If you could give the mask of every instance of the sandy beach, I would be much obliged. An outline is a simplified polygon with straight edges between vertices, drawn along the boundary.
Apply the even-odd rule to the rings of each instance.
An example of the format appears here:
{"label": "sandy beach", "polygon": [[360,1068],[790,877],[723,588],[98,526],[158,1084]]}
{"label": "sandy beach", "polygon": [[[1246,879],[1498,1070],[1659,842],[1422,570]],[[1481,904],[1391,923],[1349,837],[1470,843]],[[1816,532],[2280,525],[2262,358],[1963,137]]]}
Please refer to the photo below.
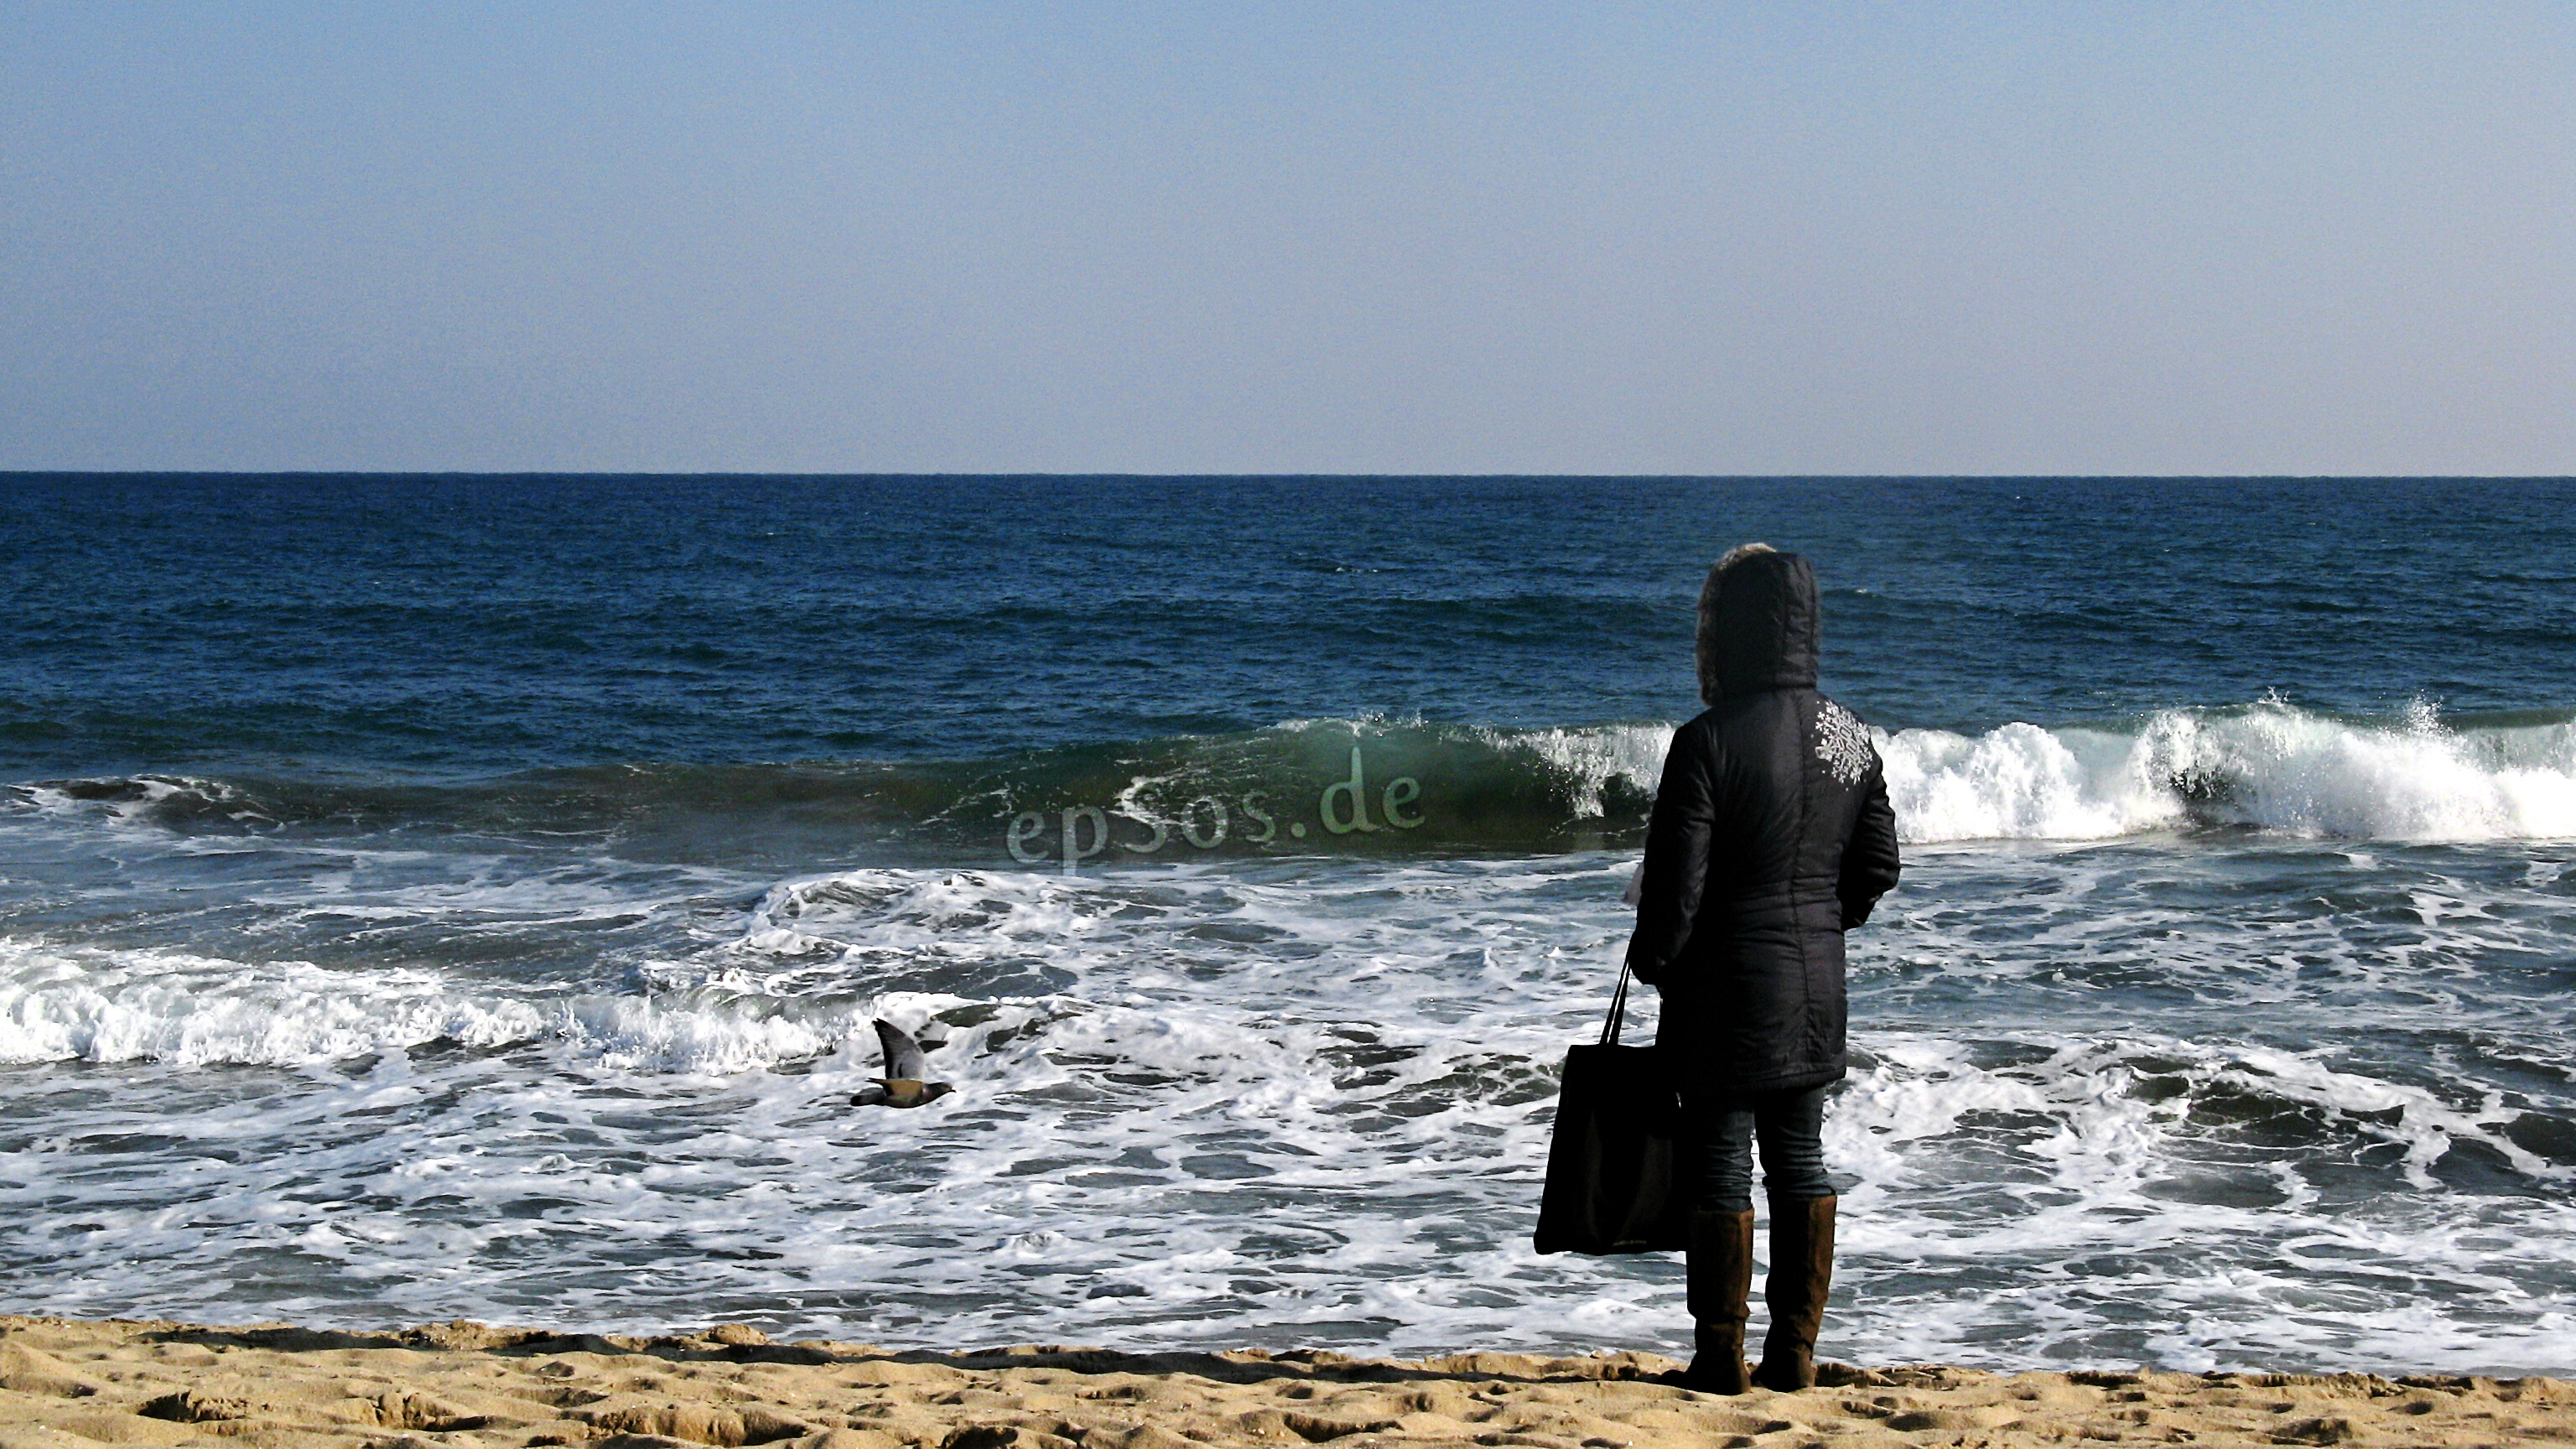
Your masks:
{"label": "sandy beach", "polygon": [[775,1343],[741,1324],[654,1338],[569,1334],[459,1322],[379,1334],[306,1330],[284,1325],[214,1328],[169,1322],[0,1317],[0,1449],[75,1449],[92,1443],[419,1446],[597,1445],[609,1449],[775,1444],[824,1449],[1187,1449],[1191,1445],[1521,1445],[1539,1449],[1716,1449],[1720,1446],[2007,1446],[2082,1443],[2520,1445],[2576,1442],[2576,1384],[2550,1379],[2091,1372],[2002,1374],[1934,1366],[1827,1369],[1828,1382],[1804,1393],[1709,1397],[1655,1381],[1676,1363],[1640,1352],[1563,1358],[1476,1352],[1414,1361],[1361,1359],[1320,1351],[1138,1354],[1045,1345],[942,1354],[827,1342]]}

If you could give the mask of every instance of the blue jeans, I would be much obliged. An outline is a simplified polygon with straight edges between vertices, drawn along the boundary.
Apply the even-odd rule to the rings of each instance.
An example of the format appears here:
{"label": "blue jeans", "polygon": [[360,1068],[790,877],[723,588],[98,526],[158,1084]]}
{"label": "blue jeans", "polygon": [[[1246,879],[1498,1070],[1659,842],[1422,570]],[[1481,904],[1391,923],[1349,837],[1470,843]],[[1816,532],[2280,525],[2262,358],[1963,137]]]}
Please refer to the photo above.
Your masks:
{"label": "blue jeans", "polygon": [[1683,1107],[1701,1155],[1700,1206],[1704,1210],[1743,1212],[1752,1209],[1753,1149],[1758,1135],[1766,1190],[1772,1198],[1786,1201],[1809,1200],[1836,1195],[1825,1169],[1820,1137],[1825,1099],[1832,1083],[1805,1089],[1744,1094],[1684,1092]]}

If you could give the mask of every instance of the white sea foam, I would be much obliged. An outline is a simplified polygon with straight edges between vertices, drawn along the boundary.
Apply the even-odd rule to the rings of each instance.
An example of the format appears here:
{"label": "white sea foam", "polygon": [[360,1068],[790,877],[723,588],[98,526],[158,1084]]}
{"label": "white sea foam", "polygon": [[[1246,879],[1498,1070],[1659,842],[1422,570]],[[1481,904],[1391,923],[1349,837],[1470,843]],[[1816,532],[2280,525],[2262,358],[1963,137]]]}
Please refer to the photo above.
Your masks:
{"label": "white sea foam", "polygon": [[[2246,826],[2305,837],[2465,841],[2576,838],[2576,723],[2453,730],[2420,704],[2400,723],[2378,725],[2326,718],[2274,700],[2239,709],[2162,711],[2135,730],[2010,723],[1976,735],[1929,729],[1873,731],[1903,839],[1912,843],[2015,839],[2092,840],[2210,825]],[[1573,815],[1601,816],[1614,785],[1633,798],[1652,798],[1672,734],[1667,724],[1483,732],[1499,753],[1534,760],[1553,778]]]}
{"label": "white sea foam", "polygon": [[[38,1265],[8,1308],[369,1322],[459,1315],[644,1328],[721,1313],[788,1330],[897,1342],[1055,1338],[1130,1344],[1304,1342],[1386,1349],[1683,1345],[1681,1274],[1671,1261],[1540,1259],[1527,1248],[1558,1060],[1595,1030],[1627,915],[1616,902],[1630,855],[1196,862],[1067,878],[1054,871],[857,866],[775,878],[610,860],[588,845],[513,853],[242,838],[234,855],[155,854],[75,820],[19,815],[12,859],[56,882],[97,851],[98,916],[123,944],[0,936],[0,1051],[10,1068],[11,1130],[0,1132],[0,1255]],[[2224,834],[2069,850],[1914,848],[1904,885],[1853,943],[1857,1069],[1830,1117],[1832,1165],[1850,1184],[1836,1353],[1866,1359],[2561,1370],[2576,1366],[2576,1154],[2560,963],[2570,910],[2560,852],[2514,844],[2385,851]],[[921,1113],[853,1112],[848,1094],[878,1069],[871,1016],[917,1029],[954,1096]]]}
{"label": "white sea foam", "polygon": [[2402,726],[2371,726],[2330,719],[2270,701],[2239,711],[2178,710],[2160,713],[2135,734],[2010,724],[1976,737],[1929,729],[1876,736],[1903,838],[1913,843],[1991,839],[2101,839],[2198,823],[2237,824],[2311,837],[2455,841],[2576,838],[2576,724],[2461,730],[2445,729],[2427,709]]}
{"label": "white sea foam", "polygon": [[418,968],[331,969],[303,962],[243,962],[163,949],[70,948],[0,939],[0,1063],[71,1061],[106,1064],[148,1061],[183,1067],[321,1064],[442,1043],[487,1050],[540,1041],[619,1069],[727,1075],[824,1055],[863,1035],[878,1000],[847,1001],[792,1015],[761,1009],[757,984],[730,991],[722,978],[676,997],[606,995],[578,990],[512,992]]}
{"label": "white sea foam", "polygon": [[168,950],[118,950],[0,941],[0,1062],[81,1061],[105,1063],[151,1060],[187,1065],[230,1063],[277,1064],[351,1057],[443,1039],[487,1046],[525,1038],[541,1029],[541,1015],[523,1002],[467,1000],[420,971],[397,970],[351,976],[295,962],[254,965]]}
{"label": "white sea foam", "polygon": [[1662,725],[1616,725],[1571,729],[1555,728],[1484,733],[1505,754],[1536,758],[1559,781],[1566,801],[1579,818],[1605,814],[1605,795],[1613,785],[1623,785],[1635,796],[1651,798],[1673,735],[1670,727]]}
{"label": "white sea foam", "polygon": [[[2244,708],[2163,710],[2134,730],[2011,723],[1975,735],[1933,729],[1873,730],[1903,839],[1914,844],[1987,840],[2093,840],[2206,826],[2243,826],[2312,838],[2461,841],[2576,838],[2576,723],[2451,729],[2420,703],[2400,723],[2374,724],[2329,718],[2271,699]],[[1614,792],[1628,800],[1652,799],[1673,728],[1657,724],[1475,731],[1501,758],[1536,764],[1572,817],[1591,818],[1612,813]]]}
{"label": "white sea foam", "polygon": [[[0,972],[19,1056],[124,1064],[113,1088],[82,1072],[18,1077],[21,1137],[0,1139],[0,1214],[55,1311],[266,1312],[329,1322],[465,1314],[641,1328],[723,1312],[791,1330],[892,1341],[1051,1337],[1122,1343],[1328,1342],[1389,1349],[1679,1343],[1687,1327],[1674,1263],[1535,1257],[1526,1243],[1561,1052],[1593,1031],[1619,938],[1621,857],[1575,856],[1414,864],[1281,863],[1066,878],[1055,872],[855,868],[780,880],[695,951],[668,937],[619,991],[510,985],[490,971],[328,968],[142,951],[19,945]],[[2563,1369],[2576,1362],[2576,1331],[2542,1311],[2499,1325],[2474,1306],[2500,1293],[2544,1307],[2576,1273],[2575,1163],[2525,1118],[2568,1115],[2576,1084],[2546,1060],[2526,1001],[2461,984],[2553,950],[2557,874],[2394,869],[2324,846],[2262,852],[2263,889],[2210,852],[2145,843],[2120,852],[1924,851],[1855,952],[1857,1070],[1829,1117],[1832,1166],[1849,1182],[1837,1351],[1858,1358]],[[919,1031],[955,1097],[920,1113],[853,1113],[845,1098],[877,1065],[865,1021],[880,1013]],[[2444,1067],[2350,1024],[2384,1018],[2392,1001],[2477,1058]],[[235,1102],[240,1062],[303,1068]],[[462,890],[447,902],[455,930],[485,929],[484,902]],[[2396,1332],[2405,1313],[2443,1325],[2438,1347]]]}
{"label": "white sea foam", "polygon": [[147,773],[137,775],[51,783],[14,783],[0,789],[0,802],[58,818],[91,820],[115,827],[138,826],[152,819],[156,812],[175,804],[190,806],[237,825],[274,824],[275,820],[242,790],[224,781],[185,776]]}

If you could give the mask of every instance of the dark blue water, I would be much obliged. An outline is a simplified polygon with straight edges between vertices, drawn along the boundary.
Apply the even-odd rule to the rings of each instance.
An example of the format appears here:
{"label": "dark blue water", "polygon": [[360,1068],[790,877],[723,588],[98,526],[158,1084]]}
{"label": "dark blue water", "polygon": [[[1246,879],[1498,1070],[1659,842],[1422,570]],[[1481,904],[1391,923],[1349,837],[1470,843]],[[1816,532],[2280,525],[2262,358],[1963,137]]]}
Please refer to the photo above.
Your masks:
{"label": "dark blue water", "polygon": [[2017,719],[2056,725],[2281,695],[2312,709],[2385,713],[2421,696],[2466,713],[2576,705],[2576,485],[2566,481],[1351,480],[18,477],[0,479],[0,774],[287,765],[461,775],[632,761],[704,763],[980,757],[1032,747],[1258,729],[1286,719],[1387,716],[1514,727],[1662,720],[1691,709],[1690,609],[1710,556],[1758,537],[1815,557],[1828,600],[1827,687],[1881,726],[1982,730]]}
{"label": "dark blue water", "polygon": [[[1853,944],[1855,1069],[1828,1117],[1847,1215],[1827,1354],[1866,1360],[2576,1370],[2576,482],[2546,481],[18,477],[0,485],[0,1310],[374,1324],[465,1316],[637,1329],[733,1317],[854,1340],[1679,1347],[1687,1338],[1675,1263],[1536,1257],[1526,1245],[1561,1050],[1594,1029],[1627,924],[1618,903],[1672,723],[1693,713],[1692,602],[1710,559],[1754,537],[1810,555],[1826,592],[1826,687],[1874,724],[1909,853],[1906,882]],[[880,1014],[922,1031],[954,1096],[918,1113],[854,1112]]]}

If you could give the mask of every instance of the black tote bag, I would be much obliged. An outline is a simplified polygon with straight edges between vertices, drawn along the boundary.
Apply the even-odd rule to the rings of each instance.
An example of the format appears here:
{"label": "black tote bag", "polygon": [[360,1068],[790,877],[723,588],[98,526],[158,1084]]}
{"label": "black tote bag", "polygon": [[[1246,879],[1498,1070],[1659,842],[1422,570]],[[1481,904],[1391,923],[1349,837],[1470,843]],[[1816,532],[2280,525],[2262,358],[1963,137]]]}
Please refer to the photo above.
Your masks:
{"label": "black tote bag", "polygon": [[1652,1048],[1620,1044],[1630,976],[1625,965],[1599,1042],[1570,1047],[1563,1070],[1534,1246],[1541,1255],[1567,1251],[1595,1255],[1685,1250],[1695,1182],[1685,1178],[1684,1137],[1676,1093]]}

